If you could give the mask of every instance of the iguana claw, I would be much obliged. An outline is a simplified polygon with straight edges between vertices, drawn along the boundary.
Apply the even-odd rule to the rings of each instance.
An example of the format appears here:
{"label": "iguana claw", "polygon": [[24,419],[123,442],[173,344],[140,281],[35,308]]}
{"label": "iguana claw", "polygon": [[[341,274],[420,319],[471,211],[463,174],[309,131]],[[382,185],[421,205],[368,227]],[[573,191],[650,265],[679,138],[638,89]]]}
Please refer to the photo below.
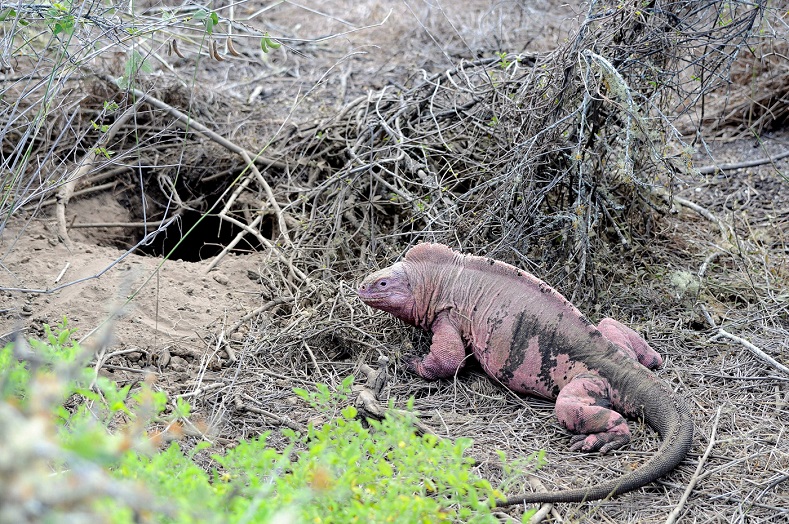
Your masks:
{"label": "iguana claw", "polygon": [[610,433],[580,434],[574,435],[570,440],[570,450],[574,451],[581,450],[579,451],[590,452],[599,451],[602,455],[609,451],[620,448],[630,441],[630,436],[617,433],[609,432]]}

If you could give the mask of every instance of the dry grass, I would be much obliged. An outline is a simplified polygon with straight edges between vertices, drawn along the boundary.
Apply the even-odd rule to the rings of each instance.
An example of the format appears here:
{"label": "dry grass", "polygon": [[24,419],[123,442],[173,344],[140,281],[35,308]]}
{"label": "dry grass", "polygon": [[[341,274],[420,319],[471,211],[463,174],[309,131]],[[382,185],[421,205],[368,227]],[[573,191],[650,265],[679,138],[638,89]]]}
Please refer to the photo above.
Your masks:
{"label": "dry grass", "polygon": [[[458,20],[436,9],[411,15],[422,24],[399,23],[391,38],[423,71],[395,56],[383,67],[361,53],[352,33],[347,51],[337,41],[301,40],[286,6],[267,20],[290,49],[259,62],[249,28],[235,28],[244,59],[194,64],[175,60],[176,72],[193,71],[201,82],[181,82],[178,75],[140,77],[138,97],[148,97],[107,147],[116,154],[76,182],[76,190],[107,190],[99,185],[113,180],[117,198],[139,213],[143,198],[149,205],[145,218],[153,222],[192,210],[217,215],[263,254],[255,271],[267,293],[253,319],[236,326],[230,320],[209,343],[214,359],[182,354],[196,369],[192,400],[220,445],[287,425],[301,428],[316,417],[291,394],[291,388],[338,382],[384,353],[394,359],[426,348],[429,338],[365,308],[354,296],[354,284],[367,270],[386,265],[419,240],[436,240],[512,262],[554,284],[594,318],[614,316],[639,328],[668,361],[660,374],[694,405],[697,441],[686,463],[662,481],[611,501],[560,507],[566,521],[653,522],[662,520],[676,504],[707,445],[718,409],[717,438],[682,517],[695,522],[779,522],[789,517],[789,453],[785,435],[789,380],[741,346],[710,338],[719,327],[747,339],[781,362],[788,363],[789,311],[786,226],[789,214],[786,162],[748,176],[693,176],[690,151],[675,125],[705,133],[712,118],[720,129],[780,126],[786,114],[779,104],[786,61],[781,55],[765,53],[750,31],[782,20],[745,3],[675,2],[651,11],[632,3],[594,2],[572,21],[570,38],[553,46],[516,48],[514,31],[489,31],[498,38],[474,40],[463,24],[491,22],[494,9],[476,6]],[[549,403],[517,397],[496,387],[474,367],[456,380],[427,383],[396,367],[385,398],[400,407],[412,395],[426,423],[442,437],[472,436],[481,474],[495,480],[502,475],[495,448],[515,458],[546,448],[549,465],[537,474],[550,490],[606,480],[639,464],[657,447],[656,436],[641,423],[633,423],[634,439],[629,449],[607,456],[571,454]],[[106,78],[118,65],[104,63],[79,77],[61,100],[83,104],[76,117],[54,111],[38,148],[50,153],[46,169],[71,172],[101,135],[88,122],[111,123],[115,117],[100,110],[105,100],[114,100],[122,111],[135,101]],[[304,20],[337,35],[352,17],[356,27],[386,19],[386,12],[374,7]],[[725,231],[683,207],[677,215],[661,196],[671,192],[690,198],[733,226]],[[222,144],[183,126],[166,106],[181,110],[231,143]],[[751,48],[763,58],[764,72],[748,76],[736,57]],[[27,194],[18,186],[31,213],[51,194]],[[108,364],[140,368],[142,360],[124,354]],[[737,85],[721,92],[734,62]],[[515,6],[516,18],[529,19],[527,6]],[[690,275],[690,285],[677,285],[677,273]],[[700,108],[708,96],[725,104]],[[785,43],[786,28],[770,25]],[[548,25],[558,32],[563,20],[550,19]],[[220,85],[218,89],[201,89],[202,81]],[[4,140],[4,159],[15,156]],[[288,87],[307,86],[294,97]],[[166,369],[160,385],[169,388]]]}

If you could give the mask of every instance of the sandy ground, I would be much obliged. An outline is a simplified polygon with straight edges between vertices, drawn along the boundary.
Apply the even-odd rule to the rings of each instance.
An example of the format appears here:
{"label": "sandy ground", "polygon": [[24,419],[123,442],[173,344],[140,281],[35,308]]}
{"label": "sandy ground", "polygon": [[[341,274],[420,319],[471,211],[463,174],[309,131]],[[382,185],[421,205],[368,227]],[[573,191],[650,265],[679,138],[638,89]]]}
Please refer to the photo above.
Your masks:
{"label": "sandy ground", "polygon": [[3,289],[4,335],[23,325],[33,333],[42,333],[42,324],[57,325],[65,315],[71,325],[78,328],[80,338],[87,336],[111,319],[114,344],[122,348],[134,346],[151,350],[164,345],[200,346],[209,332],[216,331],[222,322],[234,321],[256,306],[260,299],[260,289],[247,275],[255,266],[255,255],[227,257],[221,269],[206,273],[205,264],[161,259],[133,254],[83,241],[75,241],[71,252],[59,241],[50,221],[36,219],[23,230],[11,226],[3,232],[2,274],[0,284]]}

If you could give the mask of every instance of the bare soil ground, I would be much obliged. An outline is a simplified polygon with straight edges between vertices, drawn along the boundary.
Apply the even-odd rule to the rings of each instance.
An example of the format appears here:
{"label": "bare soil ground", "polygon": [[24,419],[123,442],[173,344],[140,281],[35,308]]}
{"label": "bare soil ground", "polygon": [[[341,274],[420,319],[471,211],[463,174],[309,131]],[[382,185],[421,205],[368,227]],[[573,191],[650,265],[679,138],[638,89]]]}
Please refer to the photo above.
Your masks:
{"label": "bare soil ground", "polygon": [[[200,246],[227,243],[204,229],[187,261],[124,252],[141,238],[140,228],[109,227],[71,228],[72,249],[60,242],[50,210],[35,216],[15,216],[0,236],[0,336],[20,330],[33,337],[65,316],[89,345],[107,341],[103,372],[121,383],[136,383],[148,372],[157,375],[157,384],[171,395],[187,395],[208,428],[205,437],[220,446],[286,425],[303,427],[317,416],[293,396],[291,388],[338,382],[386,353],[396,362],[400,354],[425,349],[427,337],[365,309],[354,297],[354,285],[367,271],[392,262],[371,254],[354,272],[316,275],[313,289],[288,302],[294,290],[272,287],[275,258],[267,249],[239,249],[208,271],[212,258],[200,255]],[[675,472],[654,484],[609,501],[559,505],[547,521],[584,522],[662,522],[677,504],[708,446],[712,446],[681,515],[684,522],[784,522],[789,520],[789,377],[736,341],[712,338],[719,328],[748,341],[784,365],[789,365],[789,158],[774,163],[676,180],[675,195],[699,205],[726,223],[726,230],[685,205],[653,222],[650,243],[627,253],[613,249],[592,268],[599,288],[594,299],[587,295],[578,306],[593,318],[613,316],[637,328],[667,360],[659,374],[689,399],[698,431],[691,454]],[[434,73],[452,67],[460,57],[474,59],[500,51],[527,52],[551,50],[577,25],[582,5],[553,2],[450,1],[435,3],[368,1],[319,5],[314,13],[287,2],[270,13],[268,26],[292,38],[290,49],[231,65],[212,62],[197,70],[201,80],[219,94],[245,100],[258,121],[239,123],[238,134],[271,132],[341,110],[348,102],[373,90],[395,88],[422,69]],[[657,446],[657,436],[641,422],[632,422],[633,442],[627,449],[607,455],[569,453],[566,433],[557,426],[550,403],[515,396],[493,385],[478,368],[465,371],[457,379],[428,383],[393,366],[385,400],[401,406],[412,395],[425,423],[442,437],[473,437],[481,475],[494,479],[502,475],[496,448],[515,458],[545,448],[548,466],[536,473],[548,489],[582,486],[612,478],[641,464]],[[789,133],[779,127],[756,138],[711,139],[696,148],[697,167],[773,156],[789,149]],[[133,222],[139,219],[117,189],[74,199],[67,209],[68,224]],[[334,305],[358,312],[358,338],[331,330]],[[301,340],[296,335],[311,324],[326,328]],[[194,71],[188,59],[172,63],[178,71]],[[572,291],[572,282],[555,282],[564,291]],[[343,36],[314,40],[364,26]],[[167,234],[179,238],[182,232],[174,227]]]}

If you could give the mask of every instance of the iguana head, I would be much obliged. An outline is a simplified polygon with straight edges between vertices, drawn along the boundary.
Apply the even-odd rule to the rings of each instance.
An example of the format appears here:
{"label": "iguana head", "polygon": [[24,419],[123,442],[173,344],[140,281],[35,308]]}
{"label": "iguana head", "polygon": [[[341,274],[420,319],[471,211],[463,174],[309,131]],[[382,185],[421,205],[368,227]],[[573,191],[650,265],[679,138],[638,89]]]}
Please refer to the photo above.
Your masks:
{"label": "iguana head", "polygon": [[407,322],[414,323],[414,312],[417,304],[402,261],[391,266],[378,271],[366,277],[361,283],[358,290],[358,295],[363,302],[370,306],[387,312]]}

